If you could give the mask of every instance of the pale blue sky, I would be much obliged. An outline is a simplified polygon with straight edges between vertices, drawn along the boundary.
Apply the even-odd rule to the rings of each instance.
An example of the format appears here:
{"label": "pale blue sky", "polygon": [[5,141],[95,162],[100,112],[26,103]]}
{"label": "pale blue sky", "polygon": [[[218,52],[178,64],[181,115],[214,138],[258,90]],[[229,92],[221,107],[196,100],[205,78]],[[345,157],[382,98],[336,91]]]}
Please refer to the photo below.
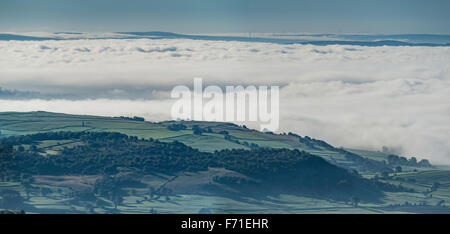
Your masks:
{"label": "pale blue sky", "polygon": [[204,33],[209,32],[279,32],[380,33],[384,34],[417,33],[450,34],[450,1],[444,0],[303,0],[163,0],[156,1],[132,0],[123,1],[117,0],[0,0],[0,31],[162,31]]}

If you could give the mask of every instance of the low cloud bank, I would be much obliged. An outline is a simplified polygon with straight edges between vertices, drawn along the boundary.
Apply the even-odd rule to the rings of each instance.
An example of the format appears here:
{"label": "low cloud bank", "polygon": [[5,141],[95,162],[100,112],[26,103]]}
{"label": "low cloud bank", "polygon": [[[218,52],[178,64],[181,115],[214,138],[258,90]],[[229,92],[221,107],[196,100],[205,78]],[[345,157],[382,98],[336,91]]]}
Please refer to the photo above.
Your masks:
{"label": "low cloud bank", "polygon": [[337,146],[382,150],[383,146],[396,150],[405,155],[429,158],[436,162],[450,164],[450,91],[450,47],[383,47],[288,45],[261,43],[229,42],[176,39],[153,40],[143,39],[118,40],[19,41],[0,41],[0,86],[10,89],[28,90],[42,93],[78,97],[72,100],[60,99],[0,100],[0,111],[22,111],[41,110],[70,113],[114,116],[123,115],[139,115],[155,121],[170,118],[170,101],[168,94],[174,85],[192,85],[193,77],[202,77],[206,85],[280,85],[280,131],[290,131],[326,140]]}

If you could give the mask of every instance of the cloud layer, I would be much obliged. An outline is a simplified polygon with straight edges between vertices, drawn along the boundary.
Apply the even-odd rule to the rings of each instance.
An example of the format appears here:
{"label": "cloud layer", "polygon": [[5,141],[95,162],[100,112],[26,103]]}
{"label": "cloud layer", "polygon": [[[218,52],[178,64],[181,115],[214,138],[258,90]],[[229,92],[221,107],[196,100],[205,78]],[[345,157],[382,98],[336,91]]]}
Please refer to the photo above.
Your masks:
{"label": "cloud layer", "polygon": [[68,94],[91,99],[79,100],[42,100],[0,101],[0,111],[13,110],[45,110],[83,114],[116,115],[142,115],[153,120],[162,120],[170,116],[170,108],[159,108],[170,104],[168,93],[174,85],[192,85],[193,77],[202,77],[206,84],[227,85],[281,85],[280,96],[281,131],[291,131],[327,140],[336,146],[355,147],[380,150],[384,146],[401,150],[403,154],[420,157],[426,157],[438,162],[450,163],[450,47],[368,47],[335,45],[325,46],[272,44],[268,43],[171,39],[152,40],[146,39],[117,39],[112,40],[25,41],[0,41],[0,86],[12,89],[36,91],[48,94]]}

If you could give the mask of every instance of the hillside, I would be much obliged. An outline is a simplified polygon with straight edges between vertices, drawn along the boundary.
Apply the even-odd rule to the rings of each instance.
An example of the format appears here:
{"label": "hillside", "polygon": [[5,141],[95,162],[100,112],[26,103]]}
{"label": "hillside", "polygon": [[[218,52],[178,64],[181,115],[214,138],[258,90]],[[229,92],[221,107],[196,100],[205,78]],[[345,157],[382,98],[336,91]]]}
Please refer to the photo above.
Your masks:
{"label": "hillside", "polygon": [[[177,141],[167,143],[151,139],[147,140],[111,132],[48,132],[27,135],[6,137],[0,140],[0,175],[3,182],[18,181],[24,186],[28,198],[34,183],[56,185],[71,190],[71,202],[91,202],[99,198],[109,199],[117,207],[127,194],[124,189],[145,189],[154,196],[164,196],[168,199],[179,194],[215,195],[240,200],[254,199],[263,200],[269,195],[276,196],[283,194],[297,195],[342,201],[350,201],[357,198],[357,202],[362,201],[379,201],[383,196],[383,192],[407,192],[411,191],[399,185],[393,185],[363,178],[359,175],[330,164],[321,158],[299,150],[260,148],[248,150],[238,149],[216,151],[212,153],[198,151]],[[4,208],[17,209],[27,208],[17,190],[1,190]],[[36,146],[51,140],[61,147],[57,153],[45,155],[45,148]],[[156,175],[172,177],[161,185],[153,188],[154,179],[147,179]],[[48,192],[41,192],[45,198]],[[32,210],[36,208],[27,207]]]}
{"label": "hillside", "polygon": [[[420,164],[416,164],[403,160],[390,164],[388,159],[389,154],[378,152],[336,148],[323,141],[314,139],[307,136],[302,137],[293,133],[285,134],[277,134],[265,133],[243,127],[230,123],[186,121],[176,122],[172,121],[158,122],[149,122],[139,118],[134,119],[123,117],[107,117],[76,115],[44,112],[29,112],[25,113],[13,112],[0,113],[0,129],[2,136],[10,136],[57,131],[83,131],[106,132],[117,132],[146,139],[152,138],[165,142],[179,141],[189,146],[204,152],[214,152],[215,150],[230,149],[275,148],[298,149],[322,157],[331,163],[341,167],[367,173],[376,173],[384,171],[393,172],[395,167],[399,166],[413,170],[420,170],[424,168],[431,168],[427,160]],[[186,128],[174,129],[169,126],[180,124]],[[196,135],[193,127],[195,126],[199,130]],[[48,146],[48,152],[52,154],[52,149]]]}
{"label": "hillside", "polygon": [[0,209],[22,209],[32,213],[234,213],[395,213],[449,213],[447,206],[450,202],[450,171],[443,167],[432,166],[425,160],[419,161],[398,156],[365,150],[336,148],[323,141],[291,133],[285,134],[264,133],[228,123],[184,121],[146,122],[141,118],[84,116],[42,112],[14,113],[0,113]]}

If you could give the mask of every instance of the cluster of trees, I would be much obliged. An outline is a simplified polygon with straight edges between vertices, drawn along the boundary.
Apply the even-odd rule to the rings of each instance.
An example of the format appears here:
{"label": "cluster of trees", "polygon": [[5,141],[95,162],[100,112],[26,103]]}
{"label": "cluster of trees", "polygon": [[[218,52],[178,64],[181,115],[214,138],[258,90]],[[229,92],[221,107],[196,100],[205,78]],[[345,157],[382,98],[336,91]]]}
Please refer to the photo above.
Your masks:
{"label": "cluster of trees", "polygon": [[249,143],[246,141],[242,141],[242,142],[237,139],[237,138],[233,136],[228,134],[224,134],[224,139],[233,143],[243,145],[253,149],[259,148],[259,145],[255,143]]}
{"label": "cluster of trees", "polygon": [[[79,175],[116,174],[118,167],[136,168],[143,172],[156,172],[173,173],[181,171],[195,171],[206,170],[209,164],[211,154],[198,151],[179,142],[166,143],[151,139],[147,140],[129,137],[125,134],[104,132],[100,133],[88,132],[49,132],[23,136],[3,138],[0,141],[0,175],[10,178],[19,179],[22,173],[53,175],[61,175],[72,174]],[[58,155],[40,156],[34,149],[20,151],[12,147],[24,144],[34,144],[38,141],[49,140],[63,140],[65,139],[77,139],[82,141],[82,145],[71,148],[64,147]]]}
{"label": "cluster of trees", "polygon": [[119,118],[125,120],[139,121],[143,121],[142,122],[146,120],[142,117],[135,116],[133,117],[120,116]]}
{"label": "cluster of trees", "polygon": [[201,135],[203,133],[213,133],[212,128],[210,127],[202,128],[198,125],[194,125],[192,126],[193,134],[197,135]]}
{"label": "cluster of trees", "polygon": [[229,141],[233,143],[242,145],[248,147],[252,149],[255,149],[261,147],[258,144],[254,143],[250,143],[246,141],[239,141],[238,138],[235,137],[231,135],[230,136],[228,131],[220,131],[219,134],[223,135],[225,140]]}
{"label": "cluster of trees", "polygon": [[127,192],[123,190],[123,187],[128,186],[143,186],[138,177],[135,177],[130,175],[122,176],[124,175],[107,176],[109,175],[101,177],[103,178],[97,180],[94,185],[93,194],[95,193],[107,198],[113,203],[116,210],[119,205],[121,205],[123,201],[123,197],[127,195]]}
{"label": "cluster of trees", "polygon": [[[425,202],[414,203],[406,201],[402,204],[397,203],[395,204],[391,204],[387,207],[393,208],[400,207],[409,207],[426,206],[431,206]],[[440,207],[445,207],[445,200],[439,200],[435,205],[435,206]]]}
{"label": "cluster of trees", "polygon": [[291,136],[296,137],[299,141],[299,142],[304,144],[310,148],[313,149],[319,149],[318,146],[325,148],[325,149],[334,150],[335,148],[324,141],[312,138],[308,136],[302,137],[301,136],[291,132],[289,132],[288,135]]}
{"label": "cluster of trees", "polygon": [[342,154],[346,157],[347,160],[354,162],[354,166],[358,168],[360,170],[358,171],[375,172],[385,172],[390,173],[394,172],[394,169],[384,161],[380,161],[368,159],[354,153],[346,151],[342,149],[335,148],[334,150]]}
{"label": "cluster of trees", "polygon": [[418,162],[416,158],[415,157],[411,157],[409,160],[405,157],[401,157],[396,155],[390,154],[387,159],[390,166],[404,166],[423,167],[432,167],[428,160],[424,159],[423,159]]}
{"label": "cluster of trees", "polygon": [[[240,142],[236,137],[229,135],[228,131],[222,131],[217,133],[224,135],[224,139],[231,142],[247,146],[251,148],[257,148],[258,146],[257,144],[245,142]],[[194,135],[201,135],[204,133],[214,133],[211,126],[205,127],[203,128],[198,125],[192,125],[192,130]],[[167,129],[173,131],[177,131],[184,130],[188,128],[187,126],[181,123],[174,123],[167,126]]]}
{"label": "cluster of trees", "polygon": [[167,126],[167,129],[173,131],[178,131],[187,129],[187,126],[183,124],[179,123],[181,124],[174,123],[176,124],[171,124]]}
{"label": "cluster of trees", "polygon": [[[401,172],[402,170],[401,166],[428,167],[432,166],[428,160],[424,159],[418,162],[415,157],[410,158],[409,160],[404,157],[402,157],[395,155],[388,155],[388,161],[379,161],[366,158],[351,152],[345,150],[341,148],[337,148],[330,145],[324,141],[311,138],[307,136],[302,137],[294,133],[289,132],[288,135],[298,138],[299,142],[304,144],[308,147],[312,149],[319,149],[321,147],[325,149],[337,152],[343,154],[347,160],[354,162],[354,167],[358,168],[359,171],[374,172],[378,172],[382,171],[389,172]],[[339,165],[345,167],[345,165]]]}
{"label": "cluster of trees", "polygon": [[249,143],[246,141],[241,142],[243,143],[239,142],[243,145],[249,147],[253,149],[259,148],[260,146],[258,144],[254,143]]}
{"label": "cluster of trees", "polygon": [[192,126],[193,134],[198,135],[200,135],[205,131],[198,126],[198,125],[194,125]]}

